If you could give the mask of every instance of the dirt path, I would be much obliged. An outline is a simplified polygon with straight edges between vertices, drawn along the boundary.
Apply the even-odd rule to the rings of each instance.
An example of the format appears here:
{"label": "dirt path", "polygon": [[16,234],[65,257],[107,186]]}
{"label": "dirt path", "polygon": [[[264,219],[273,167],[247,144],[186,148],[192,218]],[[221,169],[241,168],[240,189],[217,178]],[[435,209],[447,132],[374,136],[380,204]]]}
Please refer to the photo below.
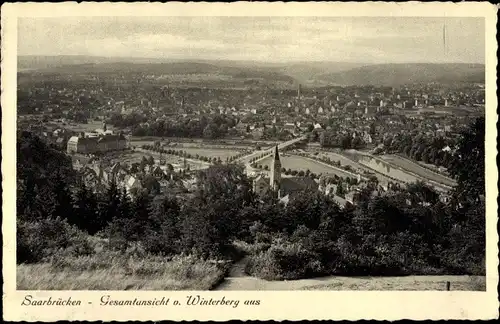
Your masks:
{"label": "dirt path", "polygon": [[482,276],[416,276],[394,277],[345,277],[333,276],[317,278],[285,281],[269,281],[249,276],[244,273],[244,269],[246,262],[246,258],[234,264],[228,276],[215,290],[238,290],[242,291],[257,290],[267,290],[271,291],[288,290],[446,290],[446,282],[450,281],[450,290],[465,290],[484,291],[486,286],[486,278]]}

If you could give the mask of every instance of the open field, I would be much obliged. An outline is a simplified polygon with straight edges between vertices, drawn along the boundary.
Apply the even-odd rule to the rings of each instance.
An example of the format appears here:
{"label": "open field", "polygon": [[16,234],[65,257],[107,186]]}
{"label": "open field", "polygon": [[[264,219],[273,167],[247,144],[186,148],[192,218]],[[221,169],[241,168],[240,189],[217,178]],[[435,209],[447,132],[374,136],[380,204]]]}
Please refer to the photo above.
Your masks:
{"label": "open field", "polygon": [[165,142],[177,143],[178,145],[187,146],[206,145],[215,147],[216,146],[223,146],[235,148],[254,148],[259,145],[273,147],[280,142],[272,141],[261,140],[239,139],[220,139],[210,140],[199,138],[180,138],[149,136],[131,136],[130,139],[131,143],[151,144],[155,141],[159,140]]}
{"label": "open field", "polygon": [[213,157],[220,157],[223,162],[227,158],[239,154],[240,152],[236,150],[224,149],[220,149],[208,147],[197,148],[191,147],[173,147],[172,149],[185,151],[186,152],[192,155],[196,155],[197,154],[201,156],[204,156],[212,158]]}
{"label": "open field", "polygon": [[[180,151],[184,151],[192,155],[197,155],[204,156],[212,158],[213,157],[220,157],[223,162],[226,158],[237,155],[244,150],[253,150],[253,147],[246,146],[242,145],[236,146],[232,146],[225,144],[218,144],[190,143],[171,142],[167,145],[163,145],[167,142],[163,141],[162,144],[165,149],[171,149]],[[139,148],[145,145],[153,145],[155,141],[145,140],[139,141],[131,141],[130,145],[134,147]]]}
{"label": "open field", "polygon": [[416,163],[396,155],[383,155],[379,157],[397,166],[414,173],[424,178],[438,182],[448,186],[455,186],[456,182],[453,180],[440,174],[431,171],[423,167]]}
{"label": "open field", "polygon": [[362,169],[370,171],[368,170],[370,169],[365,168],[360,164],[353,161],[337,153],[324,151],[320,151],[317,155],[314,155],[314,152],[310,152],[311,156],[315,156],[319,158],[329,158],[333,161],[340,161],[342,167],[343,166],[348,165],[352,167],[354,169]]}
{"label": "open field", "polygon": [[450,290],[455,291],[486,291],[486,278],[482,276],[414,276],[392,277],[343,277],[335,276],[319,278],[282,281],[268,281],[252,277],[246,276],[244,277],[231,277],[224,280],[217,290],[265,290],[274,291],[278,290],[282,291],[287,290],[319,290],[344,291],[348,290],[357,291],[396,291],[400,290],[413,291],[441,291],[446,290],[446,281],[450,282]]}
{"label": "open field", "polygon": [[[95,130],[96,129],[102,129],[103,125],[103,121],[96,121],[92,120],[87,123],[87,124],[68,122],[64,125],[60,122],[56,122],[52,121],[48,124],[56,125],[61,128],[63,128],[68,129],[75,132],[90,132]],[[107,129],[109,130],[113,130],[113,126],[107,125]]]}
{"label": "open field", "polygon": [[67,257],[51,263],[23,264],[17,266],[17,290],[24,290],[209,290],[223,279],[225,272],[219,265],[205,261],[198,260],[188,256],[181,256],[169,261],[159,258],[128,258],[106,254],[102,256],[95,256],[71,258]]}
{"label": "open field", "polygon": [[[301,170],[305,171],[310,169],[310,172],[318,174],[335,174],[341,177],[351,177],[349,174],[315,161],[313,161],[303,157],[283,154],[280,156],[282,168],[300,171]],[[269,156],[258,162],[257,164],[272,166],[271,165],[273,157]]]}

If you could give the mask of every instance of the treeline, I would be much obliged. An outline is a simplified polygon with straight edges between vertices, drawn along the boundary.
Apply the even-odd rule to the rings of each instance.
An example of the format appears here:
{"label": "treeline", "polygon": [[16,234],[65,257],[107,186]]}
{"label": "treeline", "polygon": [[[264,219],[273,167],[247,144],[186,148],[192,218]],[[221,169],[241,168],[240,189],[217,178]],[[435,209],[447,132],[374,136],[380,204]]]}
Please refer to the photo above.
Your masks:
{"label": "treeline", "polygon": [[177,137],[192,138],[200,138],[213,139],[222,138],[231,133],[232,129],[237,123],[237,119],[227,116],[218,115],[211,117],[202,116],[199,118],[186,117],[186,118],[179,117],[175,120],[168,120],[148,121],[144,116],[137,114],[126,115],[124,116],[117,114],[109,117],[109,122],[116,127],[122,128],[127,127],[131,127],[132,131],[132,135],[137,136]]}
{"label": "treeline", "polygon": [[[357,205],[342,209],[330,198],[318,192],[304,192],[292,197],[286,206],[277,202],[274,196],[256,197],[252,190],[252,185],[241,166],[218,164],[199,172],[196,191],[189,195],[154,197],[142,195],[133,200],[112,184],[104,194],[97,195],[77,182],[73,185],[76,189],[71,197],[60,197],[56,188],[61,188],[62,184],[51,186],[37,203],[44,213],[28,213],[32,208],[18,209],[18,262],[36,262],[45,255],[50,255],[58,247],[71,248],[72,253],[90,253],[76,232],[105,237],[111,248],[122,250],[131,244],[136,244],[150,253],[166,256],[187,253],[209,258],[235,258],[235,246],[249,256],[248,273],[267,279],[292,279],[331,274],[344,275],[451,274],[485,274],[485,215],[484,198],[476,184],[484,182],[484,173],[470,171],[484,167],[484,162],[464,159],[462,168],[456,170],[456,178],[459,183],[450,204],[443,204],[433,190],[421,184],[379,197],[373,197],[367,192],[359,197]],[[21,205],[29,205],[22,195],[18,195]],[[483,141],[478,140],[476,150],[480,152]],[[463,177],[465,171],[470,177]]]}
{"label": "treeline", "polygon": [[[183,150],[167,149],[163,148],[158,145],[148,145],[146,144],[141,146],[142,149],[151,151],[159,153],[173,155],[190,159],[194,159],[210,163],[222,163],[222,159],[219,157],[209,157],[198,154],[192,154],[187,152]],[[236,160],[241,157],[245,156],[249,152],[246,150],[237,154],[226,158],[226,162],[232,162]]]}
{"label": "treeline", "polygon": [[320,134],[313,137],[313,141],[317,137],[321,146],[321,147],[330,148],[355,149],[359,149],[365,147],[366,145],[365,141],[358,135],[354,136],[348,133],[344,134],[340,134],[336,132],[328,130],[324,130]]}
{"label": "treeline", "polygon": [[400,153],[414,160],[448,168],[455,163],[454,160],[455,158],[452,151],[455,148],[456,140],[450,138],[430,136],[424,134],[414,133],[407,133],[387,137],[383,140],[384,148],[388,153],[395,152]]}

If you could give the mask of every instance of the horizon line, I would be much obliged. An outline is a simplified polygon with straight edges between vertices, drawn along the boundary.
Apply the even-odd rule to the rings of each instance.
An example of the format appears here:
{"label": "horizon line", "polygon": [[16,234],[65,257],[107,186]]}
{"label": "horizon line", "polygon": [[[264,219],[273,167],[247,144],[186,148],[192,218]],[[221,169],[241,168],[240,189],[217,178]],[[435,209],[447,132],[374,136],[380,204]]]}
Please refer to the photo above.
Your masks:
{"label": "horizon line", "polygon": [[[45,54],[41,55],[37,54],[21,54],[16,56],[19,57],[78,57],[101,58],[122,60],[125,59],[155,60],[176,61],[194,62],[199,61],[214,61],[249,62],[275,64],[286,64],[309,63],[342,63],[353,64],[370,65],[393,64],[469,64],[486,65],[485,63],[477,62],[472,62],[450,61],[446,62],[424,61],[391,62],[375,62],[349,61],[317,60],[288,60],[278,61],[268,60],[270,61],[261,60],[220,58],[222,59],[212,58],[171,58],[155,57],[133,56],[111,56],[99,55],[77,54]],[[93,64],[99,64],[98,62]]]}

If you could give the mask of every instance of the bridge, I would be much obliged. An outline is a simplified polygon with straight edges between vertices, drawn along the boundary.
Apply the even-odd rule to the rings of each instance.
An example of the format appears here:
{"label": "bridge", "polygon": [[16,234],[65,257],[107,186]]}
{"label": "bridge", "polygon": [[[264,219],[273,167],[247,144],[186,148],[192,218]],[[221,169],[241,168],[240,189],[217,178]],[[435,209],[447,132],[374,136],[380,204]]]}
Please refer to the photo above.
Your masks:
{"label": "bridge", "polygon": [[[274,149],[274,146],[263,150],[258,150],[251,153],[242,157],[238,158],[235,162],[240,163],[242,163],[246,165],[249,165],[251,160],[255,158],[258,158],[259,156],[272,154]],[[299,142],[303,141],[307,139],[307,135],[303,135],[303,136],[287,141],[278,144],[278,150],[282,150]]]}

